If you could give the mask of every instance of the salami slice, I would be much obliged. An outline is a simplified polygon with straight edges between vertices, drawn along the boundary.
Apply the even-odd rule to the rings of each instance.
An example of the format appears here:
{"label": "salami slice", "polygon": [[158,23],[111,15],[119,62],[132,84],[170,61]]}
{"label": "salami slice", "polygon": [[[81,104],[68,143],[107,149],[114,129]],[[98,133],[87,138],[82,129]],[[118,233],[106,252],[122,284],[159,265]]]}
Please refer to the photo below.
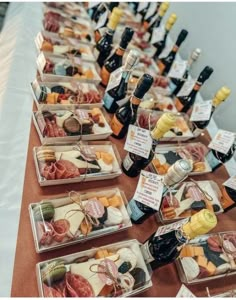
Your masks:
{"label": "salami slice", "polygon": [[43,284],[43,291],[44,297],[63,297],[63,294],[59,291],[56,289],[52,287],[49,287],[45,284]]}
{"label": "salami slice", "polygon": [[55,241],[60,242],[62,241],[67,234],[69,230],[70,226],[70,223],[65,219],[61,219],[52,223],[52,225],[54,229],[54,234],[53,236]]}
{"label": "salami slice", "polygon": [[95,297],[94,292],[91,285],[90,284],[85,278],[81,276],[76,274],[72,274],[69,272],[67,272],[66,275],[66,289],[67,287],[68,296],[73,297]]}

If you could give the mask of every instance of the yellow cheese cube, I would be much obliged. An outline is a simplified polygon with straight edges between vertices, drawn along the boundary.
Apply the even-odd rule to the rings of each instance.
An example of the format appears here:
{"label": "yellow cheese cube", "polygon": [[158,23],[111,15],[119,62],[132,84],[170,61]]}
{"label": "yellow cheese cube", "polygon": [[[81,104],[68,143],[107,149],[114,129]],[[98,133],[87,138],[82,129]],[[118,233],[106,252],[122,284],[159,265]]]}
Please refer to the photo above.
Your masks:
{"label": "yellow cheese cube", "polygon": [[121,197],[116,195],[108,199],[109,205],[115,207],[120,207],[122,203],[121,198]]}
{"label": "yellow cheese cube", "polygon": [[104,257],[110,256],[108,251],[105,249],[100,249],[102,250],[98,250],[95,255],[95,259],[106,258]]}
{"label": "yellow cheese cube", "polygon": [[204,256],[204,252],[203,247],[195,246],[194,249],[194,256]]}
{"label": "yellow cheese cube", "polygon": [[180,254],[180,257],[193,257],[195,256],[194,251],[194,246],[188,245],[186,245],[182,250]]}
{"label": "yellow cheese cube", "polygon": [[113,155],[109,153],[103,152],[101,152],[101,158],[104,162],[104,163],[108,164],[112,164],[113,160]]}
{"label": "yellow cheese cube", "polygon": [[207,267],[206,268],[209,273],[209,275],[214,275],[216,270],[216,266],[211,262],[208,262]]}
{"label": "yellow cheese cube", "polygon": [[98,200],[102,203],[104,207],[108,207],[110,205],[108,200],[107,197],[99,197]]}
{"label": "yellow cheese cube", "polygon": [[204,256],[198,256],[197,258],[197,262],[199,266],[206,268],[207,268],[207,265],[208,261],[206,257]]}

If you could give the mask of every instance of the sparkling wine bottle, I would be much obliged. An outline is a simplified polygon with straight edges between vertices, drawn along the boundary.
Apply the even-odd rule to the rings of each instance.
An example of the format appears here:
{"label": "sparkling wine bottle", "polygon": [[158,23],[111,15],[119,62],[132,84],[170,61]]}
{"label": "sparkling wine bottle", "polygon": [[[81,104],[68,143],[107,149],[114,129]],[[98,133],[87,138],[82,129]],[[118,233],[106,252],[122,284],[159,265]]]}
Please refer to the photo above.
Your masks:
{"label": "sparkling wine bottle", "polygon": [[206,66],[200,74],[192,90],[188,95],[184,96],[179,96],[178,98],[178,94],[174,99],[174,103],[178,111],[181,112],[187,113],[188,111],[193,105],[195,101],[197,94],[199,91],[204,82],[210,77],[213,72],[213,70],[211,67],[207,66]]}
{"label": "sparkling wine bottle", "polygon": [[139,175],[142,169],[146,168],[148,165],[152,160],[154,156],[156,145],[157,145],[160,138],[174,126],[176,119],[175,115],[171,113],[164,113],[161,117],[157,122],[155,127],[151,132],[151,136],[153,140],[152,144],[152,148],[151,150],[148,158],[145,158],[135,154],[128,152],[121,165],[123,171],[127,176],[131,177],[135,177]]}
{"label": "sparkling wine bottle", "polygon": [[97,62],[101,68],[108,57],[110,54],[112,49],[113,37],[116,28],[119,22],[123,12],[122,10],[116,7],[115,7],[112,12],[110,16],[109,21],[107,26],[107,30],[106,32],[97,43],[96,46],[97,53],[94,54],[97,56]]}
{"label": "sparkling wine bottle", "polygon": [[118,139],[124,138],[127,133],[130,124],[134,124],[136,121],[137,115],[137,111],[140,103],[145,94],[150,88],[153,82],[153,78],[152,76],[148,74],[144,74],[140,79],[133,93],[133,94],[127,102],[118,108],[111,121],[110,125],[113,132],[112,136]]}
{"label": "sparkling wine bottle", "polygon": [[101,80],[102,78],[101,85],[104,87],[106,87],[109,81],[110,75],[111,73],[117,69],[122,66],[122,59],[126,49],[133,36],[134,32],[132,28],[126,27],[122,35],[121,40],[119,46],[115,51],[105,62],[102,68],[101,73]]}
{"label": "sparkling wine bottle", "polygon": [[192,216],[187,223],[183,224],[180,228],[170,231],[166,230],[166,234],[158,235],[158,231],[151,235],[142,246],[142,253],[144,253],[144,258],[146,263],[150,263],[150,265],[153,270],[155,269],[173,262],[177,259],[180,253],[182,246],[192,239],[196,237],[207,233],[214,228],[217,224],[217,219],[214,213],[206,209],[204,209]]}
{"label": "sparkling wine bottle", "polygon": [[128,82],[133,69],[137,64],[139,60],[139,54],[140,53],[135,50],[131,50],[128,55],[124,66],[122,70],[122,74],[120,83],[107,91],[106,91],[103,99],[104,103],[104,108],[110,113],[115,113],[119,106],[117,103],[120,100],[124,99],[126,95],[128,86]]}
{"label": "sparkling wine bottle", "polygon": [[158,59],[157,63],[159,70],[159,74],[164,76],[167,75],[175,59],[177,52],[178,51],[180,46],[187,36],[188,35],[188,31],[183,29],[180,33],[175,44],[170,52],[166,57],[159,59]]}
{"label": "sparkling wine bottle", "polygon": [[227,99],[231,92],[231,91],[228,87],[224,86],[222,88],[218,90],[218,91],[215,95],[212,101],[212,107],[210,117],[208,120],[192,122],[194,127],[193,135],[195,137],[199,136],[202,131],[207,127],[210,122],[212,116],[216,108],[223,102]]}
{"label": "sparkling wine bottle", "polygon": [[[181,159],[171,166],[166,174],[163,179],[163,182],[165,186],[163,191],[163,195],[166,191],[168,187],[172,186],[178,183],[188,176],[188,175],[192,170],[193,166],[191,162],[189,160]],[[132,223],[139,224],[143,223],[148,217],[158,212],[154,209],[132,198],[129,202],[127,206],[127,210],[130,216]]]}

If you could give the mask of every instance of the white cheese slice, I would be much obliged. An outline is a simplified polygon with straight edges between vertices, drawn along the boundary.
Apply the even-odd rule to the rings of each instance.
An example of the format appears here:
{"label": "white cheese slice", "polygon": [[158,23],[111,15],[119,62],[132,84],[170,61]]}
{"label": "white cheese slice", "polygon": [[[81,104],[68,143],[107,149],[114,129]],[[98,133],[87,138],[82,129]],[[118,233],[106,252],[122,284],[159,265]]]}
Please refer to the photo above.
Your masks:
{"label": "white cheese slice", "polygon": [[[86,279],[88,280],[88,281],[91,285],[94,291],[95,296],[97,296],[105,285],[106,284],[102,282],[99,277],[98,274],[90,271],[90,266],[94,264],[99,264],[102,260],[103,262],[104,258],[100,258],[102,259],[93,260],[82,263],[76,264],[71,264],[71,265],[70,269],[72,274],[75,274],[80,275]],[[108,257],[107,258],[107,259],[115,261],[116,264],[117,262],[118,255],[113,255]],[[97,266],[94,266],[93,269],[96,273],[97,269]]]}
{"label": "white cheese slice", "polygon": [[175,198],[179,201],[181,201],[182,196],[185,188],[186,184],[182,184],[182,186],[180,187],[175,195]]}
{"label": "white cheese slice", "polygon": [[[74,210],[80,209],[79,205],[75,203],[71,203],[73,204],[70,204],[56,208],[55,207],[54,221],[60,220],[61,219],[65,219],[69,221],[70,225],[70,232],[72,236],[75,235],[80,225],[84,218],[84,214],[82,212],[78,211],[69,212],[69,211]],[[84,201],[83,204],[86,204],[86,201]]]}
{"label": "white cheese slice", "polygon": [[189,199],[186,199],[180,202],[180,207],[175,209],[176,215],[178,216],[186,210],[190,208],[190,207],[194,201],[192,198],[187,198]]}
{"label": "white cheese slice", "polygon": [[54,45],[53,48],[53,53],[55,54],[59,54],[57,55],[62,54],[69,52],[69,46],[65,45]]}

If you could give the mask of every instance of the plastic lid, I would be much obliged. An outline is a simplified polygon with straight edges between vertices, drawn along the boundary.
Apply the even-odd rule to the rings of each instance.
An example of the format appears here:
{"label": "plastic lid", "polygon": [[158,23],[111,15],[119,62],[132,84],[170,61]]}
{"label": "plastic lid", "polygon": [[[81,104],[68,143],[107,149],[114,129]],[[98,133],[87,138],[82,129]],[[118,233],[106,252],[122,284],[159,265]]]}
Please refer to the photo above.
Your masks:
{"label": "plastic lid", "polygon": [[133,50],[130,50],[127,56],[126,61],[124,67],[126,69],[130,70],[133,66],[137,64],[140,57],[140,53],[136,50],[132,49]]}
{"label": "plastic lid", "polygon": [[157,140],[161,138],[167,132],[173,127],[176,121],[176,116],[172,113],[164,113],[157,122],[155,128],[152,130],[151,134],[152,138]]}
{"label": "plastic lid", "polygon": [[158,13],[160,16],[164,16],[170,5],[169,2],[162,2],[162,4],[160,6]]}
{"label": "plastic lid", "polygon": [[117,23],[118,24],[123,13],[123,10],[119,9],[120,8],[115,7],[112,11],[111,15],[109,19],[108,28],[112,29],[113,31],[117,27]]}
{"label": "plastic lid", "polygon": [[192,60],[196,61],[200,55],[201,53],[201,49],[197,48],[194,50],[193,51],[191,55]]}
{"label": "plastic lid", "polygon": [[183,225],[182,228],[184,232],[189,239],[192,239],[200,235],[206,234],[207,233],[214,228],[217,224],[217,219],[214,213],[208,210],[208,209],[204,209],[202,210],[191,217],[189,222]]}
{"label": "plastic lid", "polygon": [[218,91],[215,95],[214,99],[213,100],[213,105],[216,106],[218,105],[223,101],[227,99],[231,92],[231,91],[228,87],[224,86],[222,88],[218,90]]}
{"label": "plastic lid", "polygon": [[148,74],[144,74],[139,80],[134,92],[134,96],[140,99],[142,99],[145,94],[150,88],[153,83],[153,78],[152,76]]}

